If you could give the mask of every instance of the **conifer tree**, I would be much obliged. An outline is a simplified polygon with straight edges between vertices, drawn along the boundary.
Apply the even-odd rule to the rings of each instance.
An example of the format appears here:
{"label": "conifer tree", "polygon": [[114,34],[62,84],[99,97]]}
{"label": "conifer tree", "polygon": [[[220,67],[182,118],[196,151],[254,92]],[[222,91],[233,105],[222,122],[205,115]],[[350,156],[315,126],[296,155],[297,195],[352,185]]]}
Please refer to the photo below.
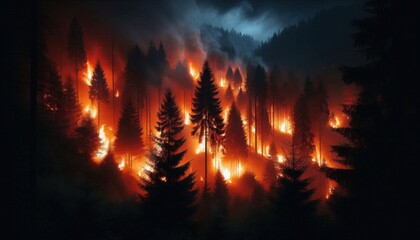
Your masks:
{"label": "conifer tree", "polygon": [[132,159],[133,155],[138,155],[142,153],[144,145],[142,139],[143,130],[140,123],[134,104],[129,100],[125,105],[123,109],[122,114],[118,123],[118,127],[116,135],[115,146],[115,152],[118,154],[126,154],[128,163],[131,169],[132,167]]}
{"label": "conifer tree", "polygon": [[248,149],[246,136],[245,131],[239,110],[237,108],[235,102],[233,102],[230,108],[227,121],[225,133],[226,135],[224,145],[226,152],[225,157],[236,165],[243,161],[247,158],[248,154]]}
{"label": "conifer tree", "polygon": [[278,173],[276,168],[277,162],[277,150],[274,141],[272,141],[270,145],[268,157],[264,170],[264,182],[270,187],[274,186],[274,185],[276,182]]}
{"label": "conifer tree", "polygon": [[237,98],[236,100],[237,106],[240,111],[244,113],[247,105],[247,100],[246,91],[245,93],[241,87],[238,92]]}
{"label": "conifer tree", "polygon": [[180,135],[184,127],[180,112],[171,91],[167,90],[158,113],[158,119],[156,127],[158,134],[155,138],[155,146],[148,156],[149,162],[152,170],[146,170],[146,176],[141,178],[140,187],[146,192],[142,197],[142,207],[145,219],[147,219],[148,228],[145,233],[146,237],[159,239],[176,237],[185,238],[191,237],[191,216],[195,209],[193,205],[197,191],[193,189],[195,173],[186,173],[190,166],[189,162],[181,164],[182,159],[186,152],[186,150],[179,151],[185,141],[184,137]]}
{"label": "conifer tree", "polygon": [[224,101],[225,99],[225,104],[226,104],[230,105],[234,99],[233,93],[231,85],[232,84],[228,84],[225,94]]}
{"label": "conifer tree", "polygon": [[229,66],[227,70],[225,78],[227,79],[225,80],[229,82],[227,83],[233,83],[234,74],[232,69],[230,65]]}
{"label": "conifer tree", "polygon": [[241,87],[243,79],[242,80],[242,76],[240,72],[239,68],[236,68],[236,69],[233,76],[233,87],[236,89],[240,87]]}
{"label": "conifer tree", "polygon": [[68,133],[72,133],[77,126],[82,114],[81,111],[79,104],[78,104],[76,95],[73,86],[71,76],[68,76],[67,80],[64,86],[63,93],[63,104],[62,108],[64,112],[65,121],[67,125]]}
{"label": "conifer tree", "polygon": [[309,164],[311,158],[311,154],[315,151],[314,139],[314,135],[311,131],[311,123],[308,112],[307,103],[304,95],[301,95],[297,101],[294,107],[293,118],[293,142],[300,144],[297,146],[299,154],[302,154],[302,158]]}
{"label": "conifer tree", "polygon": [[228,219],[229,197],[228,186],[223,176],[219,170],[218,170],[215,177],[215,186],[212,195],[213,206],[212,212],[211,227],[209,235],[209,239],[225,239],[227,234],[228,223]]}
{"label": "conifer tree", "polygon": [[96,127],[92,119],[89,115],[85,115],[82,119],[80,124],[75,130],[75,137],[77,145],[78,151],[83,155],[91,159],[94,157],[94,152],[98,149],[100,140],[99,139],[98,132]]}
{"label": "conifer tree", "polygon": [[98,105],[97,110],[98,108],[98,128],[100,125],[100,102],[108,102],[109,100],[109,90],[108,86],[103,69],[99,61],[98,60],[92,77],[90,89],[89,87],[89,97],[92,102],[96,100]]}
{"label": "conifer tree", "polygon": [[68,35],[68,44],[67,48],[68,52],[68,57],[73,65],[75,72],[76,90],[76,94],[77,102],[79,102],[78,73],[85,65],[87,61],[83,37],[83,31],[80,25],[75,17],[71,20],[71,23]]}
{"label": "conifer tree", "polygon": [[216,149],[222,144],[223,140],[224,126],[223,119],[221,116],[222,111],[220,99],[217,97],[218,93],[218,89],[211,69],[207,61],[205,61],[200,75],[200,80],[198,81],[198,85],[195,90],[195,95],[193,99],[193,105],[191,117],[191,121],[193,125],[192,135],[198,136],[200,142],[204,139],[205,151],[205,158],[204,162],[205,166],[205,170],[204,187],[207,188],[207,141],[209,140],[212,147]]}

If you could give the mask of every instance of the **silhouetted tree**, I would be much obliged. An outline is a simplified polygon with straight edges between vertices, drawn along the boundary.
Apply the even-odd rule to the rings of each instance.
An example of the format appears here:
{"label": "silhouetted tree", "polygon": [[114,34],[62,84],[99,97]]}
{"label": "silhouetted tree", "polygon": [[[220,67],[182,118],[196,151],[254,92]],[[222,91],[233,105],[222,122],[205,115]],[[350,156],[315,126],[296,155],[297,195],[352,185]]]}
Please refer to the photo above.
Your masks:
{"label": "silhouetted tree", "polygon": [[215,177],[215,185],[214,190],[212,194],[213,206],[212,212],[211,227],[210,232],[208,238],[211,239],[225,239],[227,234],[227,229],[229,202],[229,196],[228,187],[226,182],[223,176],[219,170],[218,170]]}
{"label": "silhouetted tree", "polygon": [[243,124],[240,113],[236,106],[235,102],[233,102],[229,110],[227,122],[225,132],[226,135],[224,145],[226,152],[225,156],[230,162],[234,162],[234,164],[239,164],[240,161],[244,161],[248,156],[248,150],[247,141]]}
{"label": "silhouetted tree", "polygon": [[267,106],[267,94],[268,90],[267,88],[266,73],[264,69],[261,65],[256,66],[254,82],[255,90],[254,108],[255,116],[255,134],[256,150],[258,150],[257,143],[257,136],[260,136],[261,144],[261,155],[264,151],[264,140],[267,139],[270,133],[270,126],[268,117]]}
{"label": "silhouetted tree", "polygon": [[264,181],[267,185],[269,187],[273,186],[276,183],[278,174],[276,167],[277,163],[278,163],[277,158],[277,150],[274,141],[273,140],[271,144],[270,145],[268,157],[266,164],[264,168]]}
{"label": "silhouetted tree", "polygon": [[277,184],[274,188],[274,194],[270,200],[270,207],[272,220],[269,227],[271,228],[272,234],[271,238],[276,239],[280,235],[285,238],[298,239],[306,239],[316,237],[313,232],[314,228],[315,213],[316,207],[316,202],[310,199],[313,193],[313,189],[309,189],[310,180],[302,177],[303,174],[306,168],[306,165],[304,157],[305,153],[297,152],[295,147],[299,144],[293,142],[290,154],[285,154],[285,162],[281,164],[280,163],[282,175],[278,180]]}
{"label": "silhouetted tree", "polygon": [[241,87],[243,79],[242,80],[242,76],[240,72],[239,68],[236,68],[236,69],[233,76],[233,87],[236,89],[240,87]]}
{"label": "silhouetted tree", "polygon": [[308,112],[307,103],[304,95],[301,95],[297,101],[294,107],[293,118],[293,142],[300,144],[297,146],[299,154],[302,154],[302,158],[309,164],[311,158],[311,154],[315,151],[314,139],[314,135],[311,131],[311,123]]}
{"label": "silhouetted tree", "polygon": [[233,81],[234,76],[233,71],[230,65],[229,66],[226,73],[225,77],[227,82],[228,80],[228,84],[229,82],[230,84],[234,82]]}
{"label": "silhouetted tree", "polygon": [[[250,146],[252,141],[251,139],[252,129],[252,125],[254,125],[254,118],[252,110],[253,108],[253,103],[255,92],[255,80],[254,82],[255,74],[255,67],[251,64],[247,64],[246,71],[247,69],[246,79],[246,83],[245,81],[246,86],[246,90],[248,102],[247,114],[248,128],[248,136],[249,144]],[[256,150],[256,145],[255,148]]]}
{"label": "silhouetted tree", "polygon": [[179,151],[185,141],[184,137],[180,136],[184,126],[179,109],[170,90],[167,90],[163,102],[160,107],[156,129],[159,135],[155,137],[155,146],[148,157],[152,170],[146,170],[146,176],[141,178],[140,187],[146,192],[142,198],[142,208],[148,227],[144,233],[146,237],[159,239],[176,237],[185,238],[191,237],[192,231],[191,221],[190,217],[195,211],[193,205],[197,191],[193,189],[195,173],[185,174],[190,166],[189,162],[181,165],[181,161],[187,150]]}
{"label": "silhouetted tree", "polygon": [[354,35],[354,44],[367,59],[366,63],[357,67],[342,67],[343,79],[346,84],[354,84],[360,88],[356,103],[344,105],[343,113],[350,117],[349,126],[336,130],[351,143],[332,147],[338,156],[337,162],[347,168],[327,168],[328,176],[337,181],[338,186],[330,201],[341,227],[340,229],[349,239],[361,236],[372,239],[389,238],[410,239],[416,224],[411,220],[418,215],[413,210],[417,204],[415,196],[417,168],[413,168],[414,156],[418,155],[418,141],[412,140],[418,138],[418,131],[413,130],[419,116],[418,89],[413,87],[412,81],[419,79],[418,65],[420,53],[419,43],[419,28],[401,27],[419,23],[416,4],[400,1],[379,1],[369,0],[364,7],[367,11],[365,18],[354,22],[358,30]]}
{"label": "silhouetted tree", "polygon": [[224,99],[226,104],[230,105],[234,99],[233,92],[231,86],[231,84],[228,84],[225,94],[225,98]]}
{"label": "silhouetted tree", "polygon": [[118,154],[126,154],[127,160],[131,170],[132,168],[132,156],[142,154],[144,145],[142,139],[143,130],[140,123],[135,107],[132,102],[129,100],[124,106],[121,116],[118,123],[118,127],[116,135],[115,146],[115,152]]}
{"label": "silhouetted tree", "polygon": [[210,143],[213,148],[217,148],[223,141],[222,137],[224,132],[224,126],[223,119],[221,116],[222,110],[220,100],[217,96],[218,94],[218,89],[211,69],[207,61],[205,61],[200,75],[200,80],[198,81],[198,85],[195,90],[195,95],[193,99],[193,105],[191,117],[191,121],[193,125],[192,135],[198,135],[200,143],[204,139],[205,151],[205,172],[204,187],[207,188],[207,141],[210,140]]}
{"label": "silhouetted tree", "polygon": [[73,87],[72,82],[71,76],[68,76],[67,80],[64,86],[63,93],[63,104],[62,108],[64,112],[65,121],[68,126],[68,131],[66,131],[70,134],[74,132],[74,130],[77,126],[82,114],[81,112],[80,105],[78,104],[76,95]]}
{"label": "silhouetted tree", "polygon": [[96,127],[91,117],[87,115],[85,115],[82,119],[80,124],[75,130],[75,137],[77,145],[78,150],[82,155],[87,156],[90,160],[94,156],[94,152],[98,149],[100,140],[99,139],[98,132]]}
{"label": "silhouetted tree", "polygon": [[243,91],[241,87],[238,92],[237,98],[236,101],[238,109],[242,112],[246,112],[245,111],[247,104],[247,99],[246,92]]}
{"label": "silhouetted tree", "polygon": [[68,49],[68,57],[73,65],[75,72],[76,89],[76,93],[77,101],[79,102],[78,73],[80,69],[84,67],[87,61],[83,37],[83,32],[81,27],[76,18],[74,17],[71,22],[67,40],[68,42],[67,51]]}
{"label": "silhouetted tree", "polygon": [[108,86],[102,66],[101,66],[99,61],[98,61],[95,68],[92,78],[91,83],[89,90],[89,97],[92,102],[96,100],[98,105],[97,110],[98,108],[98,128],[100,125],[100,102],[108,102],[109,100],[109,90]]}

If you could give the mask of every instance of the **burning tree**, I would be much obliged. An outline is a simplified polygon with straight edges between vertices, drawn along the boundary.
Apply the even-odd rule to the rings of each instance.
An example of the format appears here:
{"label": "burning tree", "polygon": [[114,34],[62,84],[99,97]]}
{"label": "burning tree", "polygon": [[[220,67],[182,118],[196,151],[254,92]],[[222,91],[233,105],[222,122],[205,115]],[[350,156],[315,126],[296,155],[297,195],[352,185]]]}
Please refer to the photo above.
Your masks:
{"label": "burning tree", "polygon": [[75,130],[75,138],[78,146],[77,146],[80,153],[85,157],[86,157],[86,161],[93,158],[94,154],[94,152],[98,149],[100,141],[99,137],[98,136],[98,132],[92,119],[89,115],[85,115],[82,119],[80,124]]}
{"label": "burning tree", "polygon": [[268,157],[264,170],[264,180],[265,182],[269,187],[274,186],[277,180],[278,173],[276,167],[278,161],[277,152],[277,150],[274,141],[273,140],[271,144],[270,145]]}
{"label": "burning tree", "polygon": [[232,89],[231,84],[229,83],[226,90],[224,100],[225,100],[225,104],[229,104],[228,105],[232,104],[232,102],[234,99],[234,97]]}
{"label": "burning tree", "polygon": [[236,160],[238,165],[240,161],[246,159],[248,155],[248,150],[247,141],[243,124],[240,113],[236,106],[235,102],[233,102],[230,108],[229,112],[225,131],[226,135],[225,139],[224,146],[226,150],[225,158],[231,161]]}
{"label": "burning tree", "polygon": [[75,72],[76,90],[76,94],[77,100],[79,103],[78,73],[81,67],[83,68],[87,61],[86,52],[85,52],[83,36],[83,31],[76,18],[73,18],[70,27],[68,35],[68,57],[74,66]]}
{"label": "burning tree", "polygon": [[68,123],[68,133],[72,133],[77,125],[78,122],[81,116],[81,111],[80,106],[77,101],[77,97],[73,87],[72,84],[72,80],[70,76],[68,76],[67,80],[64,86],[63,93],[63,104],[62,108],[64,112],[64,114],[65,120],[67,125]]}
{"label": "burning tree", "polygon": [[229,66],[226,73],[225,77],[228,82],[229,83],[233,83],[233,78],[234,76],[233,71],[231,66],[229,64]]}
{"label": "burning tree", "polygon": [[108,102],[109,98],[109,91],[107,83],[103,69],[98,60],[92,77],[91,84],[89,88],[89,97],[92,102],[96,100],[98,105],[97,109],[98,111],[98,127],[100,124],[100,102]]}
{"label": "burning tree", "polygon": [[143,130],[140,124],[137,112],[134,105],[130,99],[125,105],[120,119],[118,123],[118,129],[116,135],[115,145],[115,149],[116,153],[121,154],[127,154],[127,160],[130,166],[130,169],[132,169],[132,156],[137,155],[142,153],[144,145],[141,137],[142,137]]}
{"label": "burning tree", "polygon": [[308,112],[307,103],[304,95],[301,95],[297,101],[294,107],[293,122],[293,142],[298,143],[299,154],[302,154],[302,158],[308,163],[309,163],[311,156],[315,149],[314,140],[314,136],[311,130],[311,123]]}
{"label": "burning tree", "polygon": [[212,147],[216,149],[222,142],[222,138],[224,131],[224,126],[223,119],[221,116],[222,110],[220,100],[217,96],[218,95],[218,91],[212,71],[207,61],[205,60],[198,84],[195,90],[195,95],[193,99],[193,105],[191,117],[191,121],[194,126],[192,131],[192,135],[198,135],[200,143],[204,139],[205,155],[204,163],[205,165],[205,173],[204,184],[205,192],[207,189],[207,169],[208,165],[207,156],[207,141],[209,140]]}
{"label": "burning tree", "polygon": [[233,76],[233,85],[236,90],[238,88],[241,87],[243,79],[242,80],[242,76],[240,72],[239,68],[236,68],[236,69]]}
{"label": "burning tree", "polygon": [[146,170],[146,176],[141,178],[140,188],[145,191],[145,195],[141,197],[145,217],[148,221],[149,227],[145,234],[149,234],[154,237],[158,237],[161,233],[160,237],[172,237],[176,235],[187,237],[191,234],[191,225],[190,218],[194,211],[193,205],[197,191],[193,189],[195,174],[191,173],[184,176],[191,163],[179,164],[187,150],[179,151],[186,139],[180,135],[184,127],[179,108],[176,104],[171,91],[167,89],[163,102],[157,115],[158,119],[156,129],[159,135],[155,137],[155,146],[148,157],[150,162],[151,170]]}

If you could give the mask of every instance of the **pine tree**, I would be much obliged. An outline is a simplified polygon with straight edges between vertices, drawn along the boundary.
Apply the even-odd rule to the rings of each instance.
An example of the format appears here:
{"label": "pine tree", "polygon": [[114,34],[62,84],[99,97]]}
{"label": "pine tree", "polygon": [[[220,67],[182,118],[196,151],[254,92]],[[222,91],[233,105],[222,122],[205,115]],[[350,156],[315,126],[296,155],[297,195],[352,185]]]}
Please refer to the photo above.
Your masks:
{"label": "pine tree", "polygon": [[316,205],[316,201],[310,200],[313,193],[313,189],[309,189],[310,180],[302,177],[306,167],[305,153],[301,153],[296,150],[297,143],[293,142],[291,153],[285,156],[285,162],[280,165],[281,167],[282,177],[279,178],[277,184],[274,188],[274,195],[270,198],[271,217],[272,219],[270,227],[273,232],[272,234],[275,240],[279,234],[287,239],[306,239],[314,237],[314,224]]}
{"label": "pine tree", "polygon": [[226,135],[224,145],[226,151],[225,158],[232,162],[236,165],[243,161],[247,159],[248,155],[248,149],[246,136],[245,131],[241,117],[240,113],[237,108],[235,102],[233,102],[229,110],[227,122],[225,132]]}
{"label": "pine tree", "polygon": [[228,213],[229,203],[229,197],[228,186],[223,176],[219,170],[218,170],[215,177],[215,186],[212,195],[213,207],[212,212],[211,227],[209,235],[209,239],[225,239],[227,234],[229,211]]}
{"label": "pine tree", "polygon": [[298,150],[302,155],[303,159],[309,164],[311,156],[315,149],[314,140],[314,136],[311,130],[311,124],[308,112],[307,103],[304,95],[301,95],[297,101],[294,107],[293,118],[293,141],[298,144]]}
{"label": "pine tree", "polygon": [[94,156],[94,152],[98,149],[100,140],[99,139],[97,128],[93,122],[92,118],[89,117],[91,116],[85,115],[82,119],[80,124],[75,130],[75,137],[77,145],[78,151],[84,156],[88,157],[88,159],[92,159]]}
{"label": "pine tree", "polygon": [[222,110],[220,100],[217,96],[218,94],[218,89],[211,69],[207,61],[205,60],[198,84],[195,90],[195,95],[193,99],[193,105],[191,117],[191,121],[194,126],[193,128],[192,135],[198,136],[200,142],[204,139],[205,151],[205,158],[204,162],[205,166],[205,172],[204,187],[207,188],[207,163],[208,165],[207,156],[207,141],[210,140],[210,145],[216,149],[220,146],[223,141],[222,137],[224,132],[224,126],[223,119],[221,116]]}
{"label": "pine tree", "polygon": [[[246,86],[246,90],[248,102],[247,114],[248,128],[248,137],[249,143],[247,144],[251,145],[252,139],[251,141],[252,127],[253,123],[254,125],[253,113],[252,111],[253,107],[253,103],[255,92],[255,80],[254,82],[255,74],[255,67],[251,64],[247,64],[246,71],[247,69],[246,79],[246,83],[245,81]],[[256,145],[255,148],[256,150]]]}
{"label": "pine tree", "polygon": [[267,93],[268,89],[266,78],[266,72],[262,66],[258,65],[256,68],[254,81],[255,91],[254,109],[255,113],[255,133],[256,151],[258,150],[257,143],[257,136],[259,136],[261,141],[261,154],[263,154],[264,148],[264,140],[268,138],[270,133],[270,127],[267,109]]}
{"label": "pine tree", "polygon": [[266,186],[272,187],[276,183],[278,174],[277,171],[276,167],[277,163],[277,150],[274,141],[272,141],[272,143],[270,145],[268,157],[264,170],[264,182],[268,185]]}
{"label": "pine tree", "polygon": [[234,76],[233,71],[230,65],[229,66],[227,70],[225,78],[227,79],[225,80],[229,82],[227,83],[233,83],[233,80]]}
{"label": "pine tree", "polygon": [[247,104],[247,99],[246,92],[243,91],[241,87],[238,92],[237,98],[236,101],[238,109],[242,112],[246,112],[245,111]]}
{"label": "pine tree", "polygon": [[242,76],[240,72],[239,68],[236,68],[236,69],[233,76],[233,87],[236,89],[241,87],[243,79],[242,80]]}
{"label": "pine tree", "polygon": [[79,121],[82,115],[80,107],[77,101],[77,98],[72,84],[73,80],[72,81],[71,76],[68,76],[67,80],[64,86],[63,93],[63,104],[62,108],[64,112],[65,121],[67,125],[68,133],[69,134],[73,133],[74,129],[76,128]]}
{"label": "pine tree", "polygon": [[100,125],[100,102],[108,102],[109,100],[109,90],[105,76],[102,66],[101,66],[99,61],[98,61],[95,68],[92,78],[91,83],[91,85],[89,89],[89,97],[92,102],[96,100],[98,105],[98,128]]}
{"label": "pine tree", "polygon": [[224,103],[228,105],[232,104],[232,102],[234,99],[233,92],[231,86],[231,84],[229,83],[226,90],[225,95],[224,101],[225,99]]}
{"label": "pine tree", "polygon": [[68,35],[68,58],[72,63],[74,67],[75,71],[76,91],[77,102],[79,102],[78,74],[79,70],[85,66],[87,59],[84,44],[83,36],[83,32],[81,27],[76,18],[74,17],[71,22],[71,23]]}
{"label": "pine tree", "polygon": [[138,46],[139,45],[135,45],[135,46],[129,53],[127,59],[126,65],[124,71],[124,75],[125,83],[124,88],[122,94],[123,100],[123,104],[133,99],[137,99],[136,100],[137,111],[139,115],[144,106],[145,92],[145,76],[146,78],[145,71],[145,57]]}
{"label": "pine tree", "polygon": [[154,237],[160,239],[169,237],[172,238],[176,236],[183,238],[191,237],[191,222],[190,218],[194,211],[193,205],[197,191],[193,189],[195,173],[185,175],[190,166],[189,162],[181,165],[181,161],[187,150],[179,151],[185,141],[184,137],[180,136],[184,126],[179,109],[170,90],[167,90],[162,104],[158,113],[158,120],[156,128],[159,135],[155,137],[155,146],[148,158],[152,170],[146,172],[146,176],[141,179],[140,188],[146,192],[142,198],[142,208],[148,225],[148,229],[145,233],[146,237],[150,238]]}
{"label": "pine tree", "polygon": [[126,154],[130,169],[132,169],[132,159],[133,155],[138,155],[142,153],[144,145],[142,139],[143,130],[140,124],[137,112],[133,103],[129,100],[125,105],[118,123],[118,129],[116,134],[115,147],[115,152],[118,154]]}
{"label": "pine tree", "polygon": [[349,126],[336,130],[350,142],[332,148],[337,155],[337,162],[347,168],[327,168],[328,176],[337,181],[338,185],[331,200],[331,205],[341,226],[340,230],[351,238],[362,237],[372,239],[391,238],[410,239],[417,224],[412,220],[418,216],[413,210],[419,203],[415,196],[417,168],[414,168],[415,157],[418,153],[418,141],[412,140],[418,138],[418,132],[413,129],[419,118],[419,107],[418,88],[412,87],[419,77],[418,64],[420,55],[419,40],[419,28],[401,27],[420,23],[415,2],[385,0],[385,1],[369,0],[364,7],[368,13],[365,18],[354,22],[358,30],[354,35],[354,44],[367,59],[367,63],[354,67],[342,67],[343,81],[347,84],[354,84],[360,88],[356,103],[344,105],[343,111],[349,118]]}

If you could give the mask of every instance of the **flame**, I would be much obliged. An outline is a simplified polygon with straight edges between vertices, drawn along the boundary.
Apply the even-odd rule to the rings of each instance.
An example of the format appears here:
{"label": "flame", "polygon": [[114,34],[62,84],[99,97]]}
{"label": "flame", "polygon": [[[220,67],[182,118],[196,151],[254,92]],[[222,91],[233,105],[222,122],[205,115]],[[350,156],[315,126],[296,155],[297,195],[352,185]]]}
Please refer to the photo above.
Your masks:
{"label": "flame", "polygon": [[325,197],[327,199],[327,201],[330,197],[334,192],[335,188],[330,184],[329,183],[328,191]]}
{"label": "flame", "polygon": [[334,117],[330,119],[329,124],[331,127],[335,129],[336,128],[340,127],[341,122],[340,121],[338,117],[336,116],[334,116]]}
{"label": "flame", "polygon": [[190,116],[188,112],[185,112],[184,123],[186,125],[190,125]]}
{"label": "flame", "polygon": [[148,179],[148,174],[147,176],[146,171],[151,172],[153,172],[153,168],[148,164],[147,164],[142,167],[141,168],[138,172],[138,176],[141,178],[145,178]]}
{"label": "flame", "polygon": [[109,149],[109,140],[105,133],[104,128],[105,128],[105,124],[103,124],[100,129],[99,132],[100,145],[95,155],[95,158],[99,161],[101,161],[106,155]]}
{"label": "flame", "polygon": [[220,87],[224,88],[226,85],[226,80],[223,78],[221,78],[220,81]]}
{"label": "flame", "polygon": [[223,118],[225,123],[227,123],[229,110],[230,109],[226,108],[224,110],[224,114]]}
{"label": "flame", "polygon": [[115,96],[117,99],[119,96],[119,90],[117,90]]}
{"label": "flame", "polygon": [[91,105],[87,105],[84,109],[84,113],[86,114],[90,114],[89,115],[92,119],[96,118],[97,114],[97,109],[94,107],[89,106]]}
{"label": "flame", "polygon": [[280,124],[279,128],[280,130],[280,132],[285,133],[291,135],[292,133],[292,126],[290,121],[289,118],[285,118]]}
{"label": "flame", "polygon": [[125,166],[125,159],[121,159],[123,160],[118,164],[118,168],[122,171],[124,170]]}
{"label": "flame", "polygon": [[86,72],[83,73],[84,77],[84,79],[85,83],[89,86],[91,86],[91,81],[93,74],[93,69],[89,62],[90,61],[87,61],[86,68]]}
{"label": "flame", "polygon": [[197,80],[199,77],[199,73],[192,65],[192,63],[189,63],[189,72],[191,76],[193,79],[193,80]]}
{"label": "flame", "polygon": [[279,154],[277,156],[277,161],[280,163],[284,163],[285,160],[283,155]]}

